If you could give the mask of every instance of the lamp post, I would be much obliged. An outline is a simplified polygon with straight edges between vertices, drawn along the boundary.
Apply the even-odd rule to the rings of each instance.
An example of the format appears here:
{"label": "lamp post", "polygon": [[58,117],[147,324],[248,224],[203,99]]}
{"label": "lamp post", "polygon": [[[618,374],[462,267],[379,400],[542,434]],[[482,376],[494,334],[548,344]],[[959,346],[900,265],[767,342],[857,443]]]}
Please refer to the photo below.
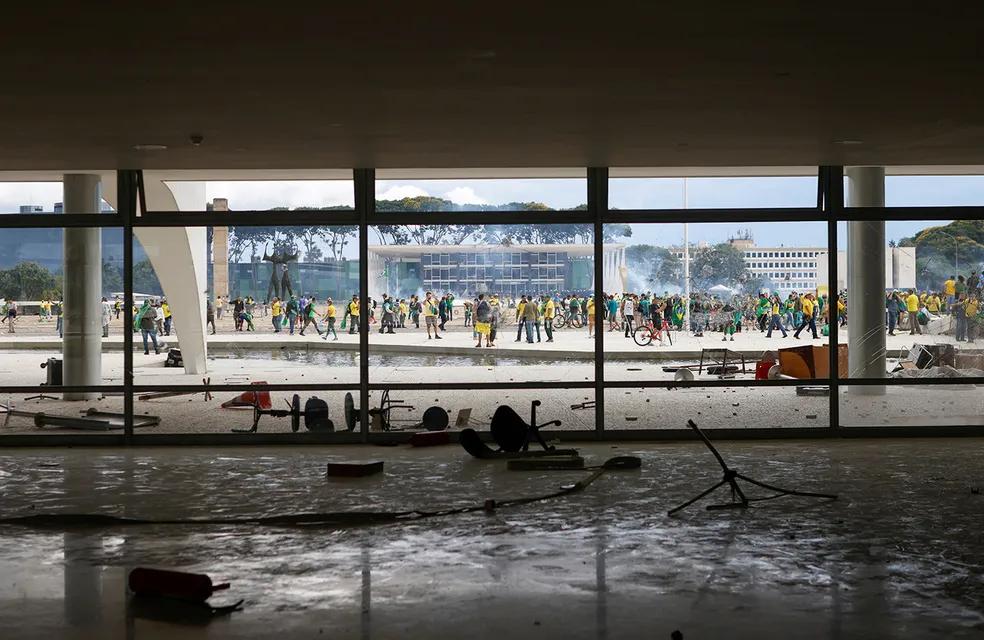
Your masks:
{"label": "lamp post", "polygon": [[954,277],[958,277],[956,276],[959,275],[958,260],[958,254],[959,244],[956,237],[946,232],[942,231],[938,231],[938,233],[947,237],[954,241],[955,252],[954,255]]}

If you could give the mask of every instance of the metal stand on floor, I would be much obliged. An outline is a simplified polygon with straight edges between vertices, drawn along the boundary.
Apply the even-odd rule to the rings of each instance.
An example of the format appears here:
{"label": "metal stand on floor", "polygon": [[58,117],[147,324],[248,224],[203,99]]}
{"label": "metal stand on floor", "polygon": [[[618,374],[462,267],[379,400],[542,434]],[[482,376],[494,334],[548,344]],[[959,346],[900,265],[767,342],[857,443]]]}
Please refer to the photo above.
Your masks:
{"label": "metal stand on floor", "polygon": [[[837,499],[837,495],[800,491],[782,488],[760,482],[744,475],[728,467],[720,454],[699,428],[693,420],[688,420],[688,425],[698,436],[712,453],[723,470],[723,478],[717,483],[686,502],[668,511],[667,515],[671,516],[710,494],[724,485],[729,485],[731,492],[731,501],[727,503],[707,505],[706,510],[719,510],[741,508],[748,508],[752,502],[758,502],[790,495],[805,497],[812,497],[833,500]],[[772,495],[760,498],[748,498],[738,484],[739,479],[760,487],[776,492]]]}
{"label": "metal stand on floor", "polygon": [[60,398],[53,396],[47,395],[43,393],[33,396],[24,397],[24,401],[36,400],[39,402],[42,400],[57,400]]}

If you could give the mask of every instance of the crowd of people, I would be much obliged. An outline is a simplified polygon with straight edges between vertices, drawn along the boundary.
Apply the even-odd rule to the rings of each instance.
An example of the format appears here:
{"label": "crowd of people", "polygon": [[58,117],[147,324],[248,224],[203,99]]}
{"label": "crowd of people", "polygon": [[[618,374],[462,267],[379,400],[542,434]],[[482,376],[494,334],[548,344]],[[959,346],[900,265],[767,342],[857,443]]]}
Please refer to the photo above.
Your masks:
{"label": "crowd of people", "polygon": [[[421,295],[397,297],[386,294],[363,305],[357,294],[337,303],[330,297],[320,300],[310,293],[258,302],[249,296],[225,299],[221,296],[207,302],[206,324],[216,334],[216,322],[231,313],[235,332],[256,332],[258,317],[268,318],[273,332],[304,336],[312,328],[323,339],[338,340],[338,332],[359,333],[363,309],[367,313],[369,327],[385,335],[405,330],[425,330],[428,339],[440,340],[455,317],[463,318],[463,327],[470,328],[476,347],[493,347],[503,326],[516,324],[515,342],[553,342],[557,327],[585,328],[587,337],[595,336],[596,313],[594,296],[587,293],[532,294],[516,296],[481,293],[459,301],[452,293],[438,294],[428,291]],[[604,331],[622,333],[626,339],[645,326],[660,344],[669,333],[687,330],[696,337],[720,332],[722,341],[734,341],[736,335],[757,331],[769,338],[807,335],[814,340],[829,334],[832,319],[828,294],[815,292],[779,294],[762,292],[757,295],[738,294],[725,297],[709,293],[694,293],[689,300],[680,294],[626,293],[604,295],[601,311]],[[885,293],[885,331],[889,336],[904,330],[915,336],[926,332],[932,319],[949,316],[951,321],[939,331],[953,334],[956,341],[973,343],[984,325],[983,278],[977,271],[967,276],[949,276],[937,290],[892,290]],[[134,329],[141,334],[145,354],[160,352],[159,336],[171,336],[174,316],[166,298],[147,298],[130,310]],[[55,330],[63,336],[63,302],[45,299],[36,304],[38,323],[55,322]],[[101,298],[103,336],[108,338],[111,321],[120,319],[125,307],[121,295],[111,300]],[[12,334],[23,313],[16,299],[4,299],[0,320]],[[844,327],[848,321],[848,295],[844,290],[838,294],[834,325]]]}

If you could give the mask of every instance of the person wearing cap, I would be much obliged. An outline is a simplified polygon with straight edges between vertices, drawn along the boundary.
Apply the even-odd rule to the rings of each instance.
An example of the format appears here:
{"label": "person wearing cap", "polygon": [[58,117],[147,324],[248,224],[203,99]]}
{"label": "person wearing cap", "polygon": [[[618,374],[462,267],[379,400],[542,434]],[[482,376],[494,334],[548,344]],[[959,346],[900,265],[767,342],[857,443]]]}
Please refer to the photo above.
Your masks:
{"label": "person wearing cap", "polygon": [[885,304],[887,325],[888,327],[888,335],[893,335],[894,337],[900,311],[900,301],[897,291],[892,291],[886,298]]}

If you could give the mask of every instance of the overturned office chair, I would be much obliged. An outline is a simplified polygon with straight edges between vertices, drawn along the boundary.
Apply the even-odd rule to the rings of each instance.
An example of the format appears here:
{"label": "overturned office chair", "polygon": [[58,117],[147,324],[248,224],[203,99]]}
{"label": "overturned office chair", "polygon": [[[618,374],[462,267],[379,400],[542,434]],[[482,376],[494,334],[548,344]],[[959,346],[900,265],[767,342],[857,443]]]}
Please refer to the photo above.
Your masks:
{"label": "overturned office chair", "polygon": [[538,400],[534,400],[531,404],[531,420],[527,424],[520,415],[511,407],[507,405],[502,405],[498,407],[493,415],[490,426],[491,435],[502,451],[509,452],[527,451],[532,440],[536,440],[546,452],[554,450],[554,446],[548,446],[540,434],[539,428],[552,425],[561,426],[561,420],[555,420],[537,425],[536,418],[537,407],[543,404]]}

